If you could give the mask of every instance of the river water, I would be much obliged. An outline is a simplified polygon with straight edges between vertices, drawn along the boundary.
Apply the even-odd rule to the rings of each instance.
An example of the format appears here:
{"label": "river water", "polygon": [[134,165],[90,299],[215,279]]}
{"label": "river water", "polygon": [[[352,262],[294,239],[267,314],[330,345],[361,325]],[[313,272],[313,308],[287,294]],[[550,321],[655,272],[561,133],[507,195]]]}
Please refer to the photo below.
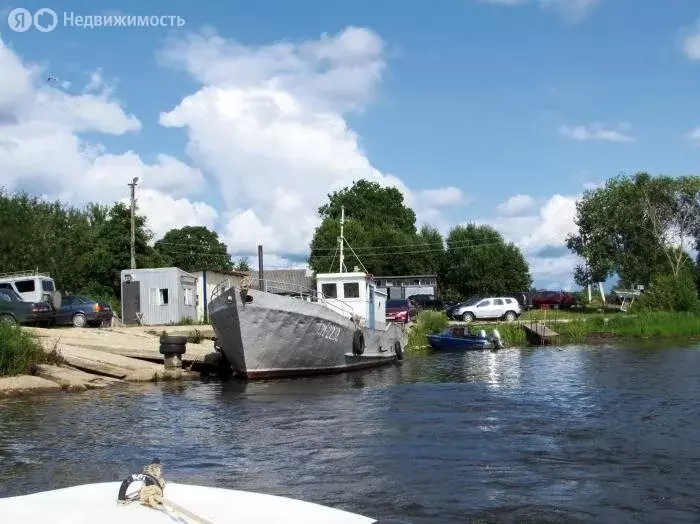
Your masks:
{"label": "river water", "polygon": [[346,375],[259,383],[207,382],[153,384],[0,401],[0,497],[87,483],[120,480],[157,456],[164,464],[166,479],[177,482],[217,486],[290,496],[375,517],[415,523],[502,522],[699,522],[700,512],[700,346],[642,347],[638,345],[525,349],[420,356],[407,359],[399,366]]}

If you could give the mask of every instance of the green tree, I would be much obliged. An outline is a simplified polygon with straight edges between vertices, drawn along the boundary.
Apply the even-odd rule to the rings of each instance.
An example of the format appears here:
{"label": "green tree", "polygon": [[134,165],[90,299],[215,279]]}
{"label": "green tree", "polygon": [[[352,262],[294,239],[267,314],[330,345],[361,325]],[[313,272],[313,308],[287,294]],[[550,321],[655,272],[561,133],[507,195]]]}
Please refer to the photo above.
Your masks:
{"label": "green tree", "polygon": [[351,186],[328,195],[329,202],[320,207],[318,211],[322,219],[312,238],[309,265],[317,272],[337,272],[340,267],[338,238],[340,234],[341,208],[345,207],[344,236],[347,242],[343,247],[345,267],[351,272],[355,266],[374,275],[399,275],[425,273],[434,273],[440,265],[443,247],[443,242],[438,231],[427,226],[423,227],[419,233],[416,229],[416,216],[414,211],[405,204],[401,191],[392,187],[385,187],[373,182],[361,180]]}
{"label": "green tree", "polygon": [[465,297],[476,295],[495,295],[529,289],[532,284],[528,264],[518,247],[511,243],[506,243],[501,235],[491,226],[470,224],[465,226],[457,226],[450,231],[447,240],[447,246],[441,279],[447,287]]}
{"label": "green tree", "polygon": [[221,242],[217,233],[202,226],[186,226],[181,228],[169,230],[162,239],[157,241],[154,247],[160,253],[168,257],[173,265],[189,272],[207,269],[218,270],[232,270],[234,266],[226,245]]}
{"label": "green tree", "polygon": [[238,271],[251,271],[251,268],[249,263],[247,259],[246,258],[242,258],[235,264],[234,269]]}
{"label": "green tree", "polygon": [[[130,268],[130,244],[131,218],[130,209],[122,203],[117,203],[110,209],[105,221],[100,225],[95,237],[95,245],[86,255],[86,264],[91,268],[89,280],[83,285],[95,294],[110,294],[118,298],[121,293],[121,270]],[[146,227],[146,217],[136,214],[135,219],[135,259],[137,268],[148,268],[167,267],[172,264],[171,260],[165,255],[157,251],[148,244],[154,235]]]}
{"label": "green tree", "polygon": [[580,285],[602,281],[614,274],[619,275],[622,287],[640,284],[648,286],[656,275],[666,273],[678,275],[681,268],[687,264],[686,248],[690,243],[700,206],[698,202],[699,177],[652,177],[646,173],[638,173],[631,177],[618,177],[608,180],[605,186],[585,193],[577,205],[576,222],[579,232],[567,238],[567,247],[587,262],[575,269],[575,280]]}

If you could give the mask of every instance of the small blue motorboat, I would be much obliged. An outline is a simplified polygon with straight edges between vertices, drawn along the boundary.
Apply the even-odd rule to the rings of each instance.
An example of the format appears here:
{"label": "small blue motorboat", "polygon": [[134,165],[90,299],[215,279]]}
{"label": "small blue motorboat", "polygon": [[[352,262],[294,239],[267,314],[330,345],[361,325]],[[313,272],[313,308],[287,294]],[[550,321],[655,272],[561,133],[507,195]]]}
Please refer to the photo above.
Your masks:
{"label": "small blue motorboat", "polygon": [[477,334],[472,334],[468,327],[460,326],[452,326],[437,334],[428,336],[430,346],[435,350],[447,351],[452,350],[500,349],[504,347],[501,338],[500,333],[495,328],[489,336],[484,329],[480,330]]}

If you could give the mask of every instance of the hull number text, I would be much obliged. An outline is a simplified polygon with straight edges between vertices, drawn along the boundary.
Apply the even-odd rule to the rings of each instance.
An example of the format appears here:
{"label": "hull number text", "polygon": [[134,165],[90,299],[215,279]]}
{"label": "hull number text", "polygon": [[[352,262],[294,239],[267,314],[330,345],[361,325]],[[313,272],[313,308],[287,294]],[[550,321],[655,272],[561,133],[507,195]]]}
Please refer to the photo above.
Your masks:
{"label": "hull number text", "polygon": [[333,342],[338,342],[341,332],[341,327],[332,325],[329,324],[321,323],[316,326],[316,336],[329,340]]}

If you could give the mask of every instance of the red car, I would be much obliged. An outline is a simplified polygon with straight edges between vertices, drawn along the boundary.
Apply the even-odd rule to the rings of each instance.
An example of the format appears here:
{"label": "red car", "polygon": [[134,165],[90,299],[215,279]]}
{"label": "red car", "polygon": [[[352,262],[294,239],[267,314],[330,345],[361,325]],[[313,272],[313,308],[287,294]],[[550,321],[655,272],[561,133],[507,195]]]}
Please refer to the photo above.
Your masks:
{"label": "red car", "polygon": [[570,307],[576,303],[576,299],[572,294],[562,291],[559,292],[549,291],[536,293],[532,300],[532,304],[534,308],[538,308],[543,305],[565,308]]}
{"label": "red car", "polygon": [[415,309],[408,299],[392,299],[386,301],[386,322],[400,322],[407,323],[412,320],[415,310]]}

